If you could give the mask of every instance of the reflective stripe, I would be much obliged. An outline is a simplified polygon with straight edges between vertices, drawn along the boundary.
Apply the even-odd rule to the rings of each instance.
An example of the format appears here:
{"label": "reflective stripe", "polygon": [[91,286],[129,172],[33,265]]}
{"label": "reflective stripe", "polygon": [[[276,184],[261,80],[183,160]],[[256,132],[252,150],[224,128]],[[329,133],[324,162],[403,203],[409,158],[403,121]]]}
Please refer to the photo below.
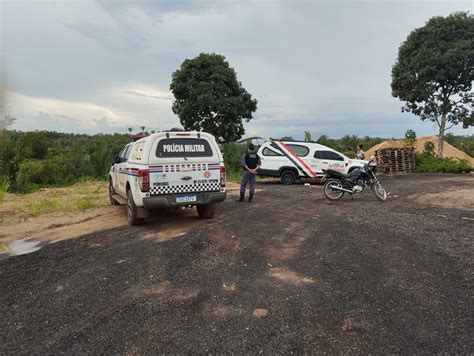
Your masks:
{"label": "reflective stripe", "polygon": [[306,173],[311,177],[318,177],[316,173],[297,155],[283,142],[281,141],[279,142],[283,147],[283,148],[289,152],[295,159],[299,161]]}
{"label": "reflective stripe", "polygon": [[274,148],[287,158],[300,172],[303,175],[307,177],[310,177],[294,158],[281,147],[280,146],[278,143],[272,141],[271,146]]}
{"label": "reflective stripe", "polygon": [[318,175],[288,146],[284,142],[280,141],[276,142],[274,140],[271,144],[272,147],[276,149],[289,159],[302,174],[307,177],[318,177]]}

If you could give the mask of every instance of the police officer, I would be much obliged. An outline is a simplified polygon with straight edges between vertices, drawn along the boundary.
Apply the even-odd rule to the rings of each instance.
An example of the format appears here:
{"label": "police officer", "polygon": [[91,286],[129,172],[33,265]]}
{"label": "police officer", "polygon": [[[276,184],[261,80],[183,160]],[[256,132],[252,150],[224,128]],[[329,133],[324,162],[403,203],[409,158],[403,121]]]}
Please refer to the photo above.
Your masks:
{"label": "police officer", "polygon": [[255,189],[256,173],[259,168],[261,164],[260,158],[256,152],[254,146],[251,142],[248,146],[247,152],[243,155],[242,162],[242,166],[244,171],[241,183],[240,193],[240,197],[237,202],[243,202],[244,200],[247,183],[249,183],[249,197],[248,201],[251,202],[253,198]]}

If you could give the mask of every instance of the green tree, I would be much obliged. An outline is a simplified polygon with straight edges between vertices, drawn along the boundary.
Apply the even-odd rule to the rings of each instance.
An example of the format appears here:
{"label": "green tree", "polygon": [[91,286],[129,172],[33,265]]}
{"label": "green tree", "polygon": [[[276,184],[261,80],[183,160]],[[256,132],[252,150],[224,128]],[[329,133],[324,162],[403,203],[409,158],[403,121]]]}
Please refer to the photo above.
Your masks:
{"label": "green tree", "polygon": [[405,146],[408,148],[414,149],[416,142],[417,139],[415,131],[408,129],[405,134]]}
{"label": "green tree", "polygon": [[10,131],[7,130],[7,127],[15,122],[16,118],[10,115],[3,116],[0,116],[0,182],[5,190],[12,186],[16,178],[18,170],[18,166],[17,143],[15,139],[15,135]]}
{"label": "green tree", "polygon": [[359,143],[359,139],[357,135],[344,135],[339,141],[339,146],[341,151],[355,151],[356,147]]}
{"label": "green tree", "polygon": [[439,130],[439,142],[437,155],[442,158],[445,131],[455,125],[462,123],[464,129],[474,125],[474,117],[472,108],[474,95],[472,91],[472,83],[474,79],[474,17],[468,13],[458,12],[445,17],[434,17],[429,20],[426,25],[411,32],[405,42],[400,46],[397,60],[392,69],[392,95],[407,103],[402,107],[402,112],[410,112],[418,116],[423,120],[430,120],[437,123]]}
{"label": "green tree", "polygon": [[304,131],[304,141],[307,142],[313,142],[311,133],[308,131]]}
{"label": "green tree", "polygon": [[5,129],[16,121],[16,118],[8,114],[3,116],[0,116],[0,130],[5,130]]}
{"label": "green tree", "polygon": [[320,136],[316,142],[320,144],[334,149],[336,148],[336,144],[335,140],[328,137],[328,136],[324,134]]}
{"label": "green tree", "polygon": [[257,109],[257,101],[245,90],[237,79],[236,73],[222,55],[202,53],[193,59],[186,59],[178,70],[173,73],[170,88],[175,97],[172,107],[173,112],[179,116],[181,124],[185,130],[202,130],[213,134],[220,142],[234,142],[241,138],[245,132],[243,125],[243,119],[247,122],[252,119],[252,113]]}

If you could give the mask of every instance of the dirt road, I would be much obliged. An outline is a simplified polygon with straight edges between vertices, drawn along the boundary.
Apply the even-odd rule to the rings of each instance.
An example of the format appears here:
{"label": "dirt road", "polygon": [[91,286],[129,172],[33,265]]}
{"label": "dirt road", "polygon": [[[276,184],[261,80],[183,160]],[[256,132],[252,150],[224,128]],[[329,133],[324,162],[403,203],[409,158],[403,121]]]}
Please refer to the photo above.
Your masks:
{"label": "dirt road", "polygon": [[[285,186],[269,183],[262,184],[254,204],[239,204],[230,199],[221,205],[218,215],[213,221],[200,221],[189,211],[156,216],[151,224],[138,227],[122,226],[50,244],[31,254],[0,259],[0,354],[91,353],[214,353],[218,352],[283,353],[473,353],[472,316],[474,212],[468,204],[457,210],[431,197],[420,201],[420,192],[439,194],[447,189],[465,190],[468,197],[474,190],[474,175],[416,175],[381,178],[392,197],[385,203],[378,202],[370,192],[329,205],[323,198],[320,186]],[[183,223],[169,225],[170,220]]]}

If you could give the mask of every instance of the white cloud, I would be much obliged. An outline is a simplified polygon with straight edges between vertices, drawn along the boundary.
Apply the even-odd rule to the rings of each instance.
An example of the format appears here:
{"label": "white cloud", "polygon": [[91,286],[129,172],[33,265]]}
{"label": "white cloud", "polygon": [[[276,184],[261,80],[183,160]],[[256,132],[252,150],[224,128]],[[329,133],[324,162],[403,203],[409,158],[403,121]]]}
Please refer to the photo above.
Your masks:
{"label": "white cloud", "polygon": [[[390,72],[399,45],[414,28],[421,26],[432,16],[470,9],[473,5],[468,1],[406,1],[401,3],[388,1],[204,1],[152,1],[121,2],[113,1],[15,2],[2,3],[2,57],[8,81],[7,87],[21,103],[9,108],[19,118],[15,127],[23,129],[44,129],[54,127],[63,131],[85,132],[122,130],[130,125],[160,130],[179,125],[179,121],[171,111],[172,97],[168,89],[172,74],[186,58],[191,58],[202,52],[222,53],[236,70],[243,85],[259,102],[255,119],[245,126],[249,134],[264,136],[302,135],[303,128],[337,137],[346,134],[400,136],[409,128],[419,128],[419,134],[435,133],[432,125],[400,113],[401,103],[391,97]],[[468,133],[457,128],[455,132]]]}
{"label": "white cloud", "polygon": [[[18,129],[27,130],[41,129],[43,127],[56,130],[73,129],[74,132],[86,132],[90,133],[97,132],[101,129],[107,128],[109,132],[115,128],[120,129],[130,123],[131,118],[121,113],[117,113],[108,108],[93,103],[83,102],[76,102],[47,98],[29,96],[13,92],[7,92],[5,111],[15,116],[17,120],[13,127]],[[104,125],[105,121],[109,125]]]}

